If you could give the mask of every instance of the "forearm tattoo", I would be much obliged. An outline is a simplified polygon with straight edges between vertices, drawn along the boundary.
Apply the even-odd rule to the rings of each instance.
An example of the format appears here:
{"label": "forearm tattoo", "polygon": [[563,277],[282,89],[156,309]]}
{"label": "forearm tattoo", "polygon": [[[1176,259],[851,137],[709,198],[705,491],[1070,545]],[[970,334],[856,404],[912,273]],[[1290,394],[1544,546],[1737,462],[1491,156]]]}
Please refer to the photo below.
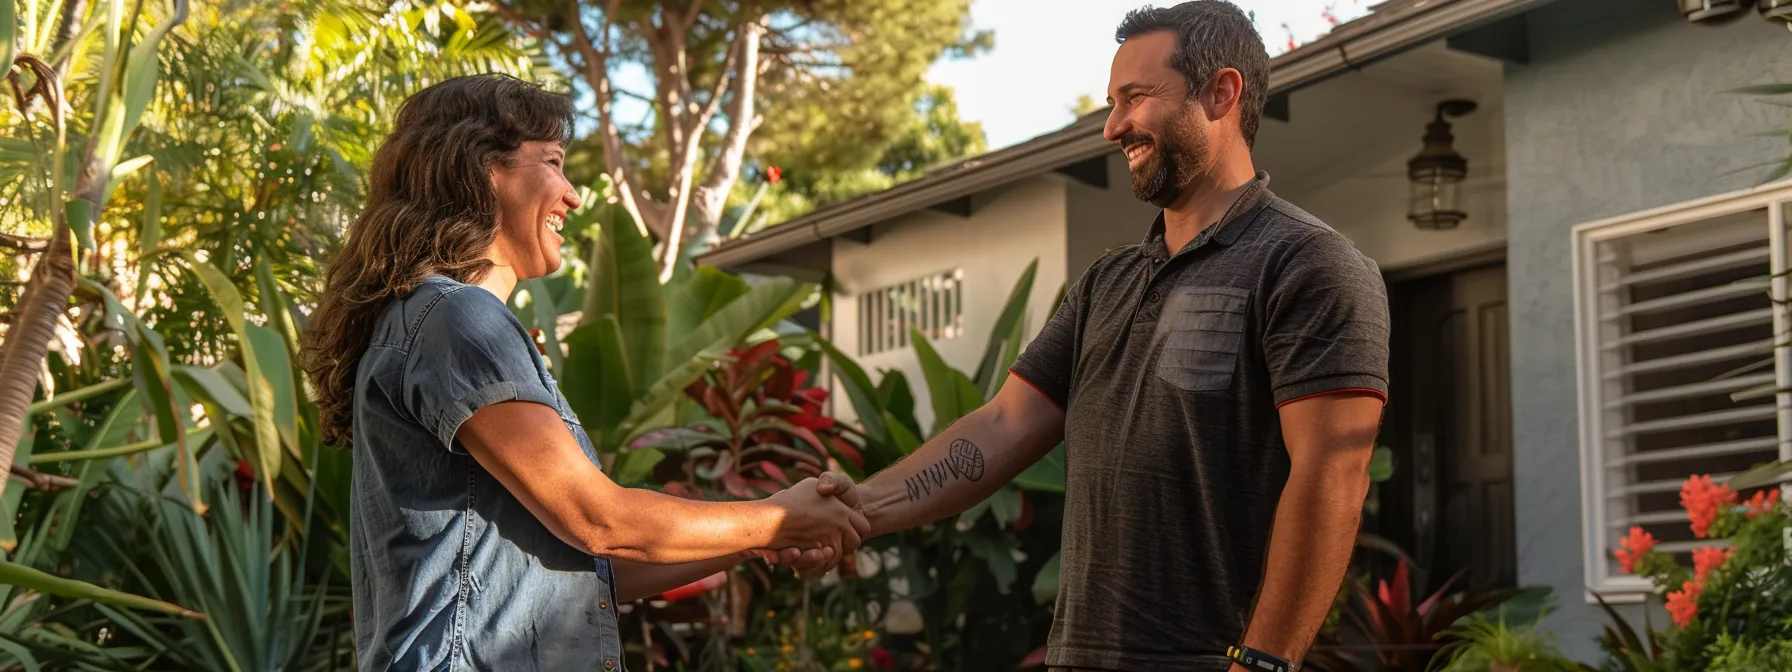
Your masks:
{"label": "forearm tattoo", "polygon": [[905,479],[909,501],[916,501],[943,488],[948,482],[961,478],[970,481],[978,481],[984,475],[984,458],[980,449],[970,441],[962,438],[951,441],[947,458]]}

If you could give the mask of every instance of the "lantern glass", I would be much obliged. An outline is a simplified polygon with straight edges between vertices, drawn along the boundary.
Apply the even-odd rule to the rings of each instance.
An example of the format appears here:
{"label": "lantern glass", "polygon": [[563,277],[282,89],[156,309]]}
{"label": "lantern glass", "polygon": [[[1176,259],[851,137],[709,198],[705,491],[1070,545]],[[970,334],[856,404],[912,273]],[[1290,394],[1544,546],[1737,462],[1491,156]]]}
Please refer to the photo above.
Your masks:
{"label": "lantern glass", "polygon": [[1410,173],[1409,219],[1418,227],[1428,229],[1453,228],[1467,216],[1462,210],[1461,187],[1465,171],[1447,167],[1432,166],[1428,167],[1415,167]]}

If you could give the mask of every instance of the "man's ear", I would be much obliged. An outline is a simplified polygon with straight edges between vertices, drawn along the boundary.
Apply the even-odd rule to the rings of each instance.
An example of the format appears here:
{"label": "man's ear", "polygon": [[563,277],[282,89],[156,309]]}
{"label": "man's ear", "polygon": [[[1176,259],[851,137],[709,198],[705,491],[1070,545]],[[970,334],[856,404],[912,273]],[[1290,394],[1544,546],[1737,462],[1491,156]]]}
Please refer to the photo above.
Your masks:
{"label": "man's ear", "polygon": [[1209,122],[1216,122],[1236,110],[1242,95],[1243,84],[1241,72],[1233,68],[1222,68],[1215,73],[1200,93],[1200,97],[1207,114]]}

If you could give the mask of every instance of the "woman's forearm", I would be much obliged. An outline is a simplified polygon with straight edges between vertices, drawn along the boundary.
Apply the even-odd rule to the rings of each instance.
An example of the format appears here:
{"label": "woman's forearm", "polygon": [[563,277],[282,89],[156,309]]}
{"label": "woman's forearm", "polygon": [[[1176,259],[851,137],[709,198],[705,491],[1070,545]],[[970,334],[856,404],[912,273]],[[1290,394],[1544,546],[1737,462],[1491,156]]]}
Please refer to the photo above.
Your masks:
{"label": "woman's forearm", "polygon": [[592,554],[633,562],[664,565],[690,563],[730,556],[737,558],[746,551],[775,547],[783,510],[766,502],[711,502],[690,500],[643,489],[617,488],[618,492],[590,513],[586,536],[586,550]]}

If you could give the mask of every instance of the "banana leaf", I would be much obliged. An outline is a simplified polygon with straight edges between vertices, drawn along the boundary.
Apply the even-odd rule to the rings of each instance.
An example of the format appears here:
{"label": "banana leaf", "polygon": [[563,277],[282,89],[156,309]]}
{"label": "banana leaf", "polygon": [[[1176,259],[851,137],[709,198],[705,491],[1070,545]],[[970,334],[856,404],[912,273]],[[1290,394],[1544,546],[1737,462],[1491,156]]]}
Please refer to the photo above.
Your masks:
{"label": "banana leaf", "polygon": [[687,357],[667,354],[666,299],[658,279],[650,243],[631,222],[612,220],[599,228],[588,269],[589,273],[581,324],[592,324],[607,315],[613,316],[621,330],[625,357],[634,372],[634,395],[645,391],[643,386],[658,379],[668,362],[683,362]]}
{"label": "banana leaf", "polygon": [[1000,374],[1007,369],[1002,363],[1004,352],[1008,344],[1013,343],[1018,349],[1018,334],[1024,326],[1026,307],[1035,280],[1038,262],[1036,258],[1031,261],[1018,279],[993,326],[982,357],[975,372],[974,382],[978,388],[983,389],[985,398],[992,398],[1006,377]]}

